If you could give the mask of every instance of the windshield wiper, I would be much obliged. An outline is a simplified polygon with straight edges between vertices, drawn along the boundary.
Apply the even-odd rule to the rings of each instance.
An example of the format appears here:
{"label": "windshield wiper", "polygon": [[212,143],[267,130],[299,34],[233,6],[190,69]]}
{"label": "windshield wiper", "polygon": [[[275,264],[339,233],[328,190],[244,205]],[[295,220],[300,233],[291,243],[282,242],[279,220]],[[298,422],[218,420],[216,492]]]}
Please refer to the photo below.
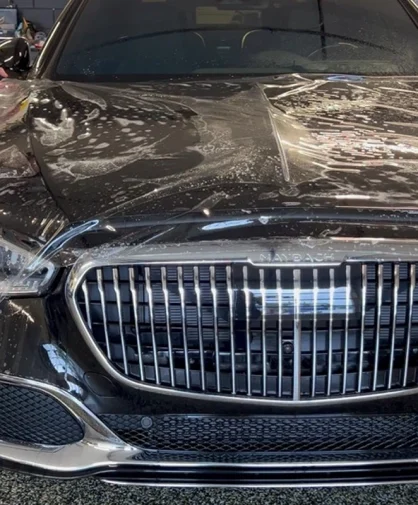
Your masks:
{"label": "windshield wiper", "polygon": [[[394,50],[381,45],[348,36],[321,31],[302,29],[297,29],[279,28],[267,26],[256,27],[254,26],[240,26],[239,31],[252,30],[260,30],[275,32],[318,35],[324,37],[334,38],[349,42],[356,43],[369,47],[382,50],[396,54]],[[130,36],[122,37],[118,39],[93,45],[81,50],[81,52],[86,52],[107,47],[121,44],[132,41],[179,33],[214,31],[223,30],[231,31],[231,27],[219,27],[215,28],[209,27],[202,27],[200,28],[187,28],[159,31]]]}

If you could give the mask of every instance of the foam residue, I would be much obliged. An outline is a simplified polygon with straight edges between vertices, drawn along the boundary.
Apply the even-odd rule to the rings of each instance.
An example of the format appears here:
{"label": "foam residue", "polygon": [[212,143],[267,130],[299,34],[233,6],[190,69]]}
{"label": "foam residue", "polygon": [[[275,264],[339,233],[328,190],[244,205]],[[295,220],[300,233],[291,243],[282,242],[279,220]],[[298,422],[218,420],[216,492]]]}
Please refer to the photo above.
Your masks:
{"label": "foam residue", "polygon": [[46,118],[34,117],[34,123],[35,129],[40,136],[40,141],[43,146],[55,146],[68,140],[73,136],[75,126],[73,118],[69,117],[66,109],[61,109],[60,121],[56,124],[51,123]]}
{"label": "foam residue", "polygon": [[31,177],[36,174],[25,154],[21,152],[17,146],[14,145],[0,151],[0,179],[9,178]]}

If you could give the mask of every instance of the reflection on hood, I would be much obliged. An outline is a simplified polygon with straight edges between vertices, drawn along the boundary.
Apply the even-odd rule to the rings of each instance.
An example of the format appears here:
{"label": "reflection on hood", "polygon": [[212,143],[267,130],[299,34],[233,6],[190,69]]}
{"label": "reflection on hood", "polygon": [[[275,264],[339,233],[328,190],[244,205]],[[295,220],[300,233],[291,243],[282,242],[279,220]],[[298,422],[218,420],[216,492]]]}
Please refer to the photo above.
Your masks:
{"label": "reflection on hood", "polygon": [[418,80],[411,78],[307,77],[292,75],[274,79],[238,79],[228,82],[206,81],[104,85],[49,82],[2,82],[0,115],[3,119],[0,129],[0,197],[4,209],[19,197],[22,203],[34,202],[34,187],[38,204],[41,200],[44,214],[60,213],[64,221],[73,222],[90,218],[130,215],[181,214],[198,208],[242,212],[285,207],[388,206],[403,208],[415,208],[418,183],[416,168],[418,149],[415,121],[418,114]]}

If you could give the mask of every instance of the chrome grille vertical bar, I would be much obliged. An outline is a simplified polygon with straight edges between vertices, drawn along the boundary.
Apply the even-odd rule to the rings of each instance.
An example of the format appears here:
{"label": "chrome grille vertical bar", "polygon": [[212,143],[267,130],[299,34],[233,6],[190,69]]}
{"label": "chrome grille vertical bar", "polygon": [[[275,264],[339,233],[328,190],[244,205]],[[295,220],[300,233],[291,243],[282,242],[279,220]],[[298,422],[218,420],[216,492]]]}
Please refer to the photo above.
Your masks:
{"label": "chrome grille vertical bar", "polygon": [[156,338],[155,327],[154,307],[153,298],[153,291],[151,283],[150,267],[145,267],[145,276],[146,288],[148,296],[150,319],[152,341],[153,359],[154,363],[155,381],[158,386],[160,383],[160,376],[158,358],[158,351]]}
{"label": "chrome grille vertical bar", "polygon": [[116,298],[118,317],[120,336],[122,351],[123,362],[124,370],[125,374],[129,374],[128,362],[127,359],[125,339],[124,333],[123,322],[123,316],[122,309],[121,296],[119,282],[119,275],[118,268],[113,268],[113,286]]}
{"label": "chrome grille vertical bar", "polygon": [[343,363],[343,379],[342,394],[345,395],[347,390],[348,361],[349,334],[350,309],[351,293],[351,266],[347,264],[346,269],[346,280],[345,313],[344,338]]}
{"label": "chrome grille vertical bar", "polygon": [[408,301],[407,324],[406,346],[405,351],[405,361],[404,365],[402,386],[406,387],[407,383],[407,379],[409,363],[411,340],[412,323],[413,315],[414,294],[416,283],[416,265],[411,263],[409,271],[409,284]]}
{"label": "chrome grille vertical bar", "polygon": [[82,289],[84,297],[86,310],[87,322],[88,327],[91,331],[92,327],[91,310],[90,305],[89,294],[88,290],[87,281],[85,280],[82,284]]}
{"label": "chrome grille vertical bar", "polygon": [[138,354],[138,361],[140,376],[140,378],[143,382],[144,378],[144,372],[142,354],[142,348],[140,336],[139,322],[138,311],[138,296],[136,287],[135,282],[135,271],[133,267],[129,267],[129,279],[132,305],[134,316],[134,321]]}
{"label": "chrome grille vertical bar", "polygon": [[361,293],[361,318],[360,341],[359,359],[358,372],[358,383],[357,392],[361,394],[362,388],[362,384],[364,361],[365,332],[366,305],[367,299],[367,265],[363,263],[361,271],[362,284]]}
{"label": "chrome grille vertical bar", "polygon": [[297,269],[293,269],[294,309],[294,345],[293,347],[294,351],[293,360],[294,364],[293,369],[293,400],[297,401],[300,400],[301,367],[301,327],[300,308],[301,286],[301,270]]}
{"label": "chrome grille vertical bar", "polygon": [[380,340],[381,314],[382,309],[383,289],[383,265],[379,263],[377,271],[378,282],[377,285],[377,305],[375,341],[375,353],[374,366],[373,379],[372,390],[375,391],[377,387],[378,370],[379,364]]}
{"label": "chrome grille vertical bar", "polygon": [[231,266],[226,266],[226,275],[228,298],[229,305],[230,323],[230,343],[231,365],[231,381],[232,383],[231,392],[234,396],[236,393],[236,373],[235,350],[234,320],[234,293],[232,283],[232,271]]}
{"label": "chrome grille vertical bar", "polygon": [[314,397],[316,396],[316,381],[317,359],[317,324],[318,302],[318,295],[319,291],[318,280],[318,269],[314,268],[313,271],[313,322],[312,345],[312,379],[311,396]]}
{"label": "chrome grille vertical bar", "polygon": [[277,383],[278,391],[278,398],[282,397],[283,381],[283,365],[282,346],[283,348],[282,339],[282,333],[283,323],[282,318],[283,316],[282,299],[281,272],[279,268],[276,271],[276,283],[278,302],[278,339],[277,343],[278,347],[278,353],[277,360],[278,358],[277,373],[277,377],[278,385]]}
{"label": "chrome grille vertical bar", "polygon": [[202,324],[202,314],[201,293],[199,273],[199,267],[195,265],[194,270],[194,287],[196,296],[197,312],[198,332],[199,346],[200,366],[201,382],[201,386],[202,392],[206,390],[205,360],[204,345],[203,333]]}
{"label": "chrome grille vertical bar", "polygon": [[328,347],[328,362],[327,381],[327,385],[326,392],[327,396],[331,396],[332,384],[332,375],[333,353],[333,329],[334,305],[335,283],[335,271],[332,267],[329,270],[329,324]]}
{"label": "chrome grille vertical bar", "polygon": [[210,266],[210,280],[211,288],[213,303],[213,316],[215,348],[215,356],[216,378],[216,389],[218,393],[221,391],[220,376],[220,357],[218,325],[218,303],[217,298],[216,277],[216,273],[215,266]]}
{"label": "chrome grille vertical bar", "polygon": [[104,287],[103,280],[103,274],[102,269],[97,269],[97,281],[103,317],[104,333],[105,335],[106,351],[108,359],[110,360],[112,359],[110,341],[109,337],[108,328],[106,308],[106,300]]}
{"label": "chrome grille vertical bar", "polygon": [[178,266],[177,271],[178,283],[180,300],[181,312],[182,329],[183,337],[184,359],[185,365],[185,374],[186,388],[190,390],[190,373],[189,360],[188,343],[187,332],[186,309],[185,300],[184,277],[183,266]]}
{"label": "chrome grille vertical bar", "polygon": [[173,388],[175,385],[175,376],[173,355],[172,340],[171,336],[170,313],[170,307],[169,292],[167,282],[167,271],[166,267],[161,267],[161,278],[163,294],[164,298],[165,310],[168,349],[169,361],[170,380],[170,384]]}
{"label": "chrome grille vertical bar", "polygon": [[250,295],[248,281],[248,267],[244,265],[243,270],[243,285],[245,300],[245,308],[246,330],[246,352],[247,374],[247,395],[251,397],[252,391],[252,386],[251,388],[252,380],[252,370],[251,347],[250,320]]}
{"label": "chrome grille vertical bar", "polygon": [[395,354],[396,329],[397,325],[396,322],[397,318],[398,302],[399,287],[400,281],[399,268],[399,264],[395,264],[393,268],[393,291],[392,308],[391,335],[390,358],[388,377],[387,389],[391,389],[392,385],[393,373]]}
{"label": "chrome grille vertical bar", "polygon": [[262,395],[265,396],[267,395],[267,359],[266,326],[266,299],[265,278],[265,274],[264,269],[259,269],[259,277],[260,287],[262,306],[262,361]]}

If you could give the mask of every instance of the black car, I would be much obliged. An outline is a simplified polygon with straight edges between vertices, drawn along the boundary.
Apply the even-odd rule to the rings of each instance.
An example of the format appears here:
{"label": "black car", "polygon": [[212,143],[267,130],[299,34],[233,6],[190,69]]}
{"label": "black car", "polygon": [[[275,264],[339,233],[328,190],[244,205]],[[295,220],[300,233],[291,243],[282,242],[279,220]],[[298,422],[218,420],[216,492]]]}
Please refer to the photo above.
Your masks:
{"label": "black car", "polygon": [[63,478],[94,475],[111,482],[174,485],[294,486],[418,481],[418,11],[412,0],[70,0],[32,69],[25,40],[14,40],[0,47],[1,66],[8,77],[0,81],[0,457],[3,467]]}

